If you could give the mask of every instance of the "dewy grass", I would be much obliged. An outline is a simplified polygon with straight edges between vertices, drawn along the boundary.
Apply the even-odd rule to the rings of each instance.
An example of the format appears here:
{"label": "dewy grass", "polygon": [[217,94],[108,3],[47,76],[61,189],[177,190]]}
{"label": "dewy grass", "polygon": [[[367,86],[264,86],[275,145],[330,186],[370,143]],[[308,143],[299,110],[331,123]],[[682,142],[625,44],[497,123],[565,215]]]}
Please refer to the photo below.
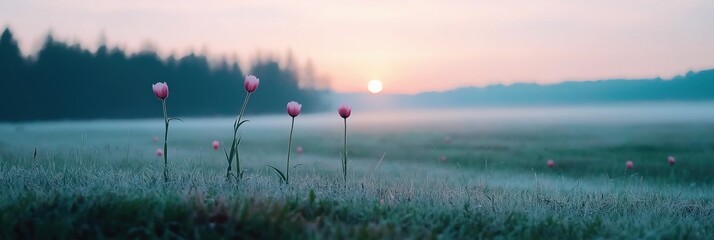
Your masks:
{"label": "dewy grass", "polygon": [[[639,188],[637,182],[618,178],[632,188],[624,191],[610,189],[593,192],[575,189],[554,179],[539,177],[526,177],[513,183],[535,183],[536,188],[490,185],[476,179],[465,191],[459,178],[447,178],[456,171],[449,170],[443,174],[431,172],[425,168],[411,169],[410,180],[401,180],[379,175],[358,177],[352,180],[360,183],[346,191],[326,172],[303,176],[288,187],[276,183],[265,173],[248,174],[239,190],[207,173],[206,169],[195,169],[190,166],[180,166],[174,176],[182,181],[173,181],[165,185],[131,173],[130,169],[112,172],[99,167],[98,174],[108,174],[106,179],[96,178],[92,172],[71,170],[46,177],[36,171],[10,173],[2,189],[5,194],[0,205],[0,237],[9,239],[26,237],[43,238],[54,236],[63,238],[100,237],[134,238],[139,237],[163,238],[174,237],[230,238],[235,237],[272,238],[491,238],[499,236],[513,238],[639,238],[656,235],[665,238],[710,238],[714,225],[709,219],[714,209],[710,197],[668,196],[660,191],[677,191],[661,187]],[[389,171],[399,166],[389,165]],[[33,183],[23,187],[21,182]]]}
{"label": "dewy grass", "polygon": [[[310,127],[304,115],[294,135],[296,142],[311,144],[300,160],[304,167],[295,169],[289,186],[276,182],[271,170],[265,170],[265,163],[285,161],[284,129],[271,125],[258,130],[243,147],[246,173],[239,187],[224,180],[221,174],[225,166],[219,152],[202,153],[199,147],[223,132],[220,128],[190,128],[181,123],[172,131],[172,181],[164,183],[153,153],[152,132],[134,123],[85,123],[60,129],[43,128],[41,124],[23,124],[24,130],[4,126],[0,128],[0,218],[0,239],[51,238],[162,238],[377,239],[471,239],[478,238],[561,239],[608,238],[714,239],[714,180],[711,176],[714,136],[708,134],[709,124],[642,125],[642,133],[634,134],[618,131],[617,126],[601,125],[583,127],[576,130],[544,127],[486,132],[480,129],[459,129],[448,146],[442,145],[444,132],[427,128],[416,134],[406,130],[367,131],[359,126],[357,117],[351,123],[350,147],[350,181],[343,187],[344,174],[336,171],[335,150],[344,147],[339,130]],[[627,158],[636,161],[636,167],[624,174],[623,163]],[[675,167],[667,164],[669,154],[678,158]],[[549,169],[545,159],[556,159],[558,164]],[[378,161],[384,152],[389,152],[389,158]],[[438,156],[448,156],[449,161],[439,162]]]}

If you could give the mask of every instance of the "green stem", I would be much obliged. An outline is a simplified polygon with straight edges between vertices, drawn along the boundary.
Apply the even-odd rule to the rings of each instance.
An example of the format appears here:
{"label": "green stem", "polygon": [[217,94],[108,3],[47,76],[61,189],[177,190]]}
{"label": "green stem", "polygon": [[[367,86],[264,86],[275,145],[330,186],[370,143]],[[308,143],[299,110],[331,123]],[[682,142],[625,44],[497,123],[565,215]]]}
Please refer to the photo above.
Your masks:
{"label": "green stem", "polygon": [[287,158],[286,167],[286,184],[289,184],[289,180],[290,164],[290,156],[291,150],[292,136],[294,125],[294,117],[292,117],[291,130],[290,129],[289,141]]}
{"label": "green stem", "polygon": [[239,175],[240,173],[240,165],[239,161],[237,157],[238,153],[237,152],[237,136],[238,124],[240,124],[243,115],[250,97],[251,92],[248,92],[245,98],[239,115],[237,120],[234,125],[234,129],[232,141],[231,148],[229,155],[229,160],[228,158],[229,165],[227,169],[226,178],[228,180],[230,180],[230,175],[232,168],[232,166],[233,158],[236,157],[236,169]]}
{"label": "green stem", "polygon": [[168,182],[168,170],[167,161],[168,157],[167,144],[168,132],[169,124],[167,114],[167,110],[166,103],[165,99],[163,100],[162,101],[163,111],[165,123],[165,127],[164,146],[163,150],[164,160],[164,178],[165,182]]}
{"label": "green stem", "polygon": [[249,100],[251,94],[249,91],[246,95],[246,97],[242,106],[240,114],[239,115],[238,122],[239,124],[242,119],[242,117],[247,106],[247,104]]}
{"label": "green stem", "polygon": [[345,182],[345,187],[347,183],[346,177],[347,173],[347,152],[346,148],[347,144],[346,138],[347,132],[346,118],[344,118],[344,137],[343,154],[344,158],[343,156],[343,178]]}

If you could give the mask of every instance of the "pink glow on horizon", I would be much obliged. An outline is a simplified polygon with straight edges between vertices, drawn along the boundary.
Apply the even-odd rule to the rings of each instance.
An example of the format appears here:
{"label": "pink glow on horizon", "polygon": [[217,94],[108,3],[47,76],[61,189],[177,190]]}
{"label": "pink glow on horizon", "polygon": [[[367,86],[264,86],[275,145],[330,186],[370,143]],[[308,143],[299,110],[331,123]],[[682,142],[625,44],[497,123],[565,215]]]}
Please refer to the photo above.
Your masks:
{"label": "pink glow on horizon", "polygon": [[191,52],[206,53],[216,58],[237,55],[243,69],[250,67],[249,60],[260,52],[274,52],[280,57],[290,48],[301,64],[310,59],[319,73],[329,76],[333,89],[339,92],[366,92],[365,84],[373,78],[384,81],[384,93],[413,93],[425,91],[440,91],[466,86],[483,86],[491,84],[525,82],[552,83],[568,80],[593,80],[611,78],[671,77],[689,71],[714,67],[714,31],[710,23],[714,22],[714,1],[701,0],[653,2],[647,0],[574,2],[550,0],[534,2],[522,1],[447,1],[436,3],[425,1],[400,2],[394,1],[351,2],[318,0],[291,2],[272,0],[255,2],[210,0],[201,2],[161,0],[151,1],[131,1],[109,0],[91,4],[76,0],[43,0],[33,1],[9,0],[0,2],[0,24],[11,27],[25,55],[34,54],[50,29],[56,39],[80,43],[91,49],[97,47],[101,35],[105,37],[110,46],[119,46],[136,53],[150,43],[163,55]]}

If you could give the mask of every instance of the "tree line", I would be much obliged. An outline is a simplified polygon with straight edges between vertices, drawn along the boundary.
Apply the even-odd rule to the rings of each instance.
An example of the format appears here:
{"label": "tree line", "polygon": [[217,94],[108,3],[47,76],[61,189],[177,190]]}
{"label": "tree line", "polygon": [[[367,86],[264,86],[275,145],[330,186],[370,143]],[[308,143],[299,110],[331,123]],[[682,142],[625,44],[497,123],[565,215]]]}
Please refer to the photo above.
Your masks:
{"label": "tree line", "polygon": [[173,116],[235,116],[245,95],[243,80],[247,73],[260,77],[260,89],[253,94],[247,112],[256,114],[284,112],[288,101],[299,101],[307,112],[325,109],[328,105],[325,100],[327,92],[311,86],[318,82],[324,84],[324,80],[316,78],[310,62],[304,69],[299,69],[291,58],[283,65],[274,57],[255,59],[246,72],[235,62],[230,63],[224,59],[217,64],[210,64],[208,57],[191,53],[182,57],[170,56],[162,59],[155,51],[147,50],[131,54],[117,47],[112,48],[102,44],[93,52],[79,45],[57,41],[49,34],[35,57],[24,57],[10,29],[6,28],[0,37],[0,121],[34,121],[38,120],[148,118],[161,117],[160,104],[151,92],[151,84],[166,81],[170,88],[168,101]]}

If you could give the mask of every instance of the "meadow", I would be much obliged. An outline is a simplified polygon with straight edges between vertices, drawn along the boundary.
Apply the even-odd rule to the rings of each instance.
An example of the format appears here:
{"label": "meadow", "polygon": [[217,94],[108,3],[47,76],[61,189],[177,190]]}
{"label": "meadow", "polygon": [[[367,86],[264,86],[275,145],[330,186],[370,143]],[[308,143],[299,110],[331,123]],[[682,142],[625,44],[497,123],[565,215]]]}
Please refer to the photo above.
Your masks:
{"label": "meadow", "polygon": [[[163,159],[155,155],[163,143],[152,139],[163,134],[163,120],[70,121],[0,124],[0,239],[33,238],[72,238],[76,239],[123,238],[360,239],[459,239],[502,238],[571,239],[596,238],[713,239],[714,231],[714,103],[665,104],[609,106],[460,109],[362,113],[354,109],[348,125],[348,184],[341,179],[340,152],[342,148],[342,119],[335,113],[306,114],[296,117],[290,185],[282,184],[267,164],[284,169],[290,119],[287,115],[244,117],[252,121],[241,128],[240,160],[246,171],[242,181],[225,181],[226,161],[222,151],[212,149],[211,141],[230,142],[233,118],[184,119],[172,124],[169,134],[170,183],[162,180]],[[666,157],[674,156],[678,162],[670,167]],[[634,169],[626,170],[625,161],[634,161]],[[556,161],[552,169],[545,164],[548,159]],[[299,146],[305,150],[298,156],[294,150]]]}

